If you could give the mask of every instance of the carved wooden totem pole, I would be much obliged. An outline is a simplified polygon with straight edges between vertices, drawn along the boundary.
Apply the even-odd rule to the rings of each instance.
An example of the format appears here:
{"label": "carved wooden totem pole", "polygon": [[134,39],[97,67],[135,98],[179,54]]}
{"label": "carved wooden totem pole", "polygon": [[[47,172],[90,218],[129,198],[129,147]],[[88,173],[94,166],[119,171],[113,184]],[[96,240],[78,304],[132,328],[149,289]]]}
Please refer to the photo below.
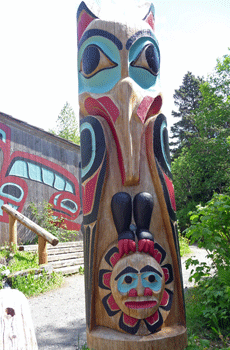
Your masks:
{"label": "carved wooden totem pole", "polygon": [[159,88],[160,51],[154,32],[154,8],[152,4],[144,18],[129,24],[119,21],[107,21],[96,17],[83,1],[77,11],[78,43],[79,96],[81,127],[81,144],[82,166],[81,170],[85,265],[87,340],[89,348],[97,350],[111,349],[176,350],[184,349],[187,343],[185,315],[175,212],[175,201],[171,175],[166,118],[161,112],[162,99]]}

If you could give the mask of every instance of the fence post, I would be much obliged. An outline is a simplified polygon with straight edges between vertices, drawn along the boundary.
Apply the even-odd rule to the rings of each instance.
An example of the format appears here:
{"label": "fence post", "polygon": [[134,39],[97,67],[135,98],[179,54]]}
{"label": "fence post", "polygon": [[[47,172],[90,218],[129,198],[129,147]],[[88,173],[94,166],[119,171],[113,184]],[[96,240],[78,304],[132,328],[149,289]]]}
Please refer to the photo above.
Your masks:
{"label": "fence post", "polygon": [[38,237],[38,245],[39,261],[39,265],[43,264],[47,264],[48,262],[47,246],[47,242],[43,237],[39,236]]}
{"label": "fence post", "polygon": [[10,248],[11,250],[13,246],[17,245],[17,220],[13,217],[10,215],[9,216],[9,238]]}

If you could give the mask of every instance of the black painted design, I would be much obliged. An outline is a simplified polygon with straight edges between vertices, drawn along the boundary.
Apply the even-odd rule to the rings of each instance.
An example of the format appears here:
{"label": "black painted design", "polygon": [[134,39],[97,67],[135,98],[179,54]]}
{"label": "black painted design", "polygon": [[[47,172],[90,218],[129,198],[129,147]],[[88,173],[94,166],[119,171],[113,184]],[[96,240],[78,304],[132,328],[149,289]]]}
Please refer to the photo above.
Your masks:
{"label": "black painted design", "polygon": [[166,256],[166,252],[165,251],[160,244],[156,243],[154,245],[154,250],[158,250],[161,254],[161,259],[159,263],[161,266],[161,264],[164,260]]}
{"label": "black painted design", "polygon": [[150,223],[154,204],[152,195],[146,192],[142,192],[137,194],[134,198],[133,205],[134,218],[137,228],[136,232],[138,239],[138,240],[143,239],[149,239],[153,241],[153,237],[149,230]]}
{"label": "black painted design", "polygon": [[82,58],[82,68],[84,73],[87,74],[87,75],[92,73],[97,67],[100,61],[100,52],[99,48],[95,45],[90,45],[84,50]]}
{"label": "black painted design", "polygon": [[165,288],[165,292],[167,292],[169,297],[167,304],[167,305],[164,306],[160,305],[160,308],[164,309],[165,311],[169,311],[171,309],[173,298],[173,292],[168,289]]}
{"label": "black painted design", "polygon": [[126,324],[124,318],[125,316],[122,312],[119,322],[119,327],[125,331],[126,332],[132,334],[136,334],[139,328],[141,320],[136,319],[136,323],[132,328],[130,325]]}
{"label": "black painted design", "polygon": [[99,284],[98,284],[100,288],[107,290],[110,290],[110,288],[104,284],[104,276],[107,274],[111,274],[111,271],[110,270],[102,269],[99,272]]}
{"label": "black painted design", "polygon": [[115,315],[120,311],[119,307],[117,310],[112,310],[108,301],[109,301],[109,298],[112,297],[112,293],[111,293],[107,295],[102,299],[102,302],[104,306],[106,311],[110,317]]}
{"label": "black painted design", "polygon": [[98,29],[90,29],[84,33],[79,43],[78,48],[79,49],[86,40],[93,36],[101,36],[105,38],[110,40],[111,41],[116,45],[119,50],[122,50],[123,46],[120,40],[114,35],[106,31]]}
{"label": "black painted design", "polygon": [[130,195],[128,193],[124,192],[120,192],[115,194],[112,198],[111,203],[111,208],[113,216],[114,222],[118,235],[118,239],[130,239],[135,241],[135,235],[131,230],[130,232],[130,227],[132,216],[132,199]]}
{"label": "black painted design", "polygon": [[156,321],[153,323],[150,322],[151,318],[152,317],[150,317],[146,319],[144,319],[144,321],[147,327],[150,332],[151,333],[155,333],[159,327],[161,327],[163,323],[163,319],[161,314],[159,310],[156,312],[158,313],[158,317],[157,321]]}
{"label": "black painted design", "polygon": [[172,282],[174,278],[173,277],[173,271],[172,266],[171,264],[167,264],[162,266],[161,265],[162,269],[167,269],[168,271],[168,273],[169,277],[167,281],[165,281],[165,284],[168,284]]}
{"label": "black painted design", "polygon": [[160,58],[156,49],[153,44],[149,44],[146,48],[145,53],[146,59],[148,63],[150,68],[154,75],[157,75],[159,71],[160,65]]}
{"label": "black painted design", "polygon": [[152,31],[148,29],[149,30],[143,30],[139,31],[132,36],[128,39],[126,45],[126,49],[129,50],[132,45],[141,37],[149,37],[153,38],[156,42],[157,44],[156,38]]}
{"label": "black painted design", "polygon": [[[83,219],[84,225],[89,224],[97,220],[97,216],[98,212],[101,194],[102,189],[104,181],[106,166],[106,159],[107,161],[106,150],[104,132],[100,122],[94,117],[88,116],[81,121],[81,127],[83,127],[85,123],[89,124],[93,130],[94,134],[95,141],[95,145],[92,144],[92,136],[90,133],[90,129],[86,128],[81,131],[81,149],[82,167],[83,171],[90,163],[90,160],[93,159],[92,165],[84,175],[83,173],[81,178],[82,186],[89,178],[93,178],[93,176],[96,176],[99,169],[101,167],[97,182],[97,186],[95,190],[91,195],[94,196],[93,207],[89,215],[84,215]],[[93,153],[95,148],[95,155]]]}
{"label": "black painted design", "polygon": [[105,256],[105,260],[112,268],[114,265],[111,261],[112,257],[113,259],[114,254],[119,254],[119,251],[117,247],[112,247],[114,248],[111,248]]}
{"label": "black painted design", "polygon": [[169,147],[168,136],[166,120],[166,118],[163,114],[159,114],[156,119],[154,125],[154,133],[153,137],[154,143],[153,148],[154,146],[154,153],[161,167],[167,176],[172,180],[172,176],[170,168],[171,163]]}

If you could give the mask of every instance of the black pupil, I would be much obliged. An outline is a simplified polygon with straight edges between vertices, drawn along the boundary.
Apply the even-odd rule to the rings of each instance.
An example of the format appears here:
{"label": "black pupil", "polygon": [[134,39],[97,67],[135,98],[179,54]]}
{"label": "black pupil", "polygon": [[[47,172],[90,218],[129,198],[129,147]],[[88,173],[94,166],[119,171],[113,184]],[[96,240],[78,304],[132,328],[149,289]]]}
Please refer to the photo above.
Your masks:
{"label": "black pupil", "polygon": [[126,276],[125,278],[125,282],[128,284],[130,284],[132,281],[132,277],[130,276]]}
{"label": "black pupil", "polygon": [[151,283],[155,281],[155,276],[153,275],[151,275],[148,277],[149,281],[150,283],[151,281]]}
{"label": "black pupil", "polygon": [[100,52],[97,46],[91,45],[84,50],[84,51],[82,59],[82,64],[83,72],[86,74],[91,74],[97,67],[99,63],[100,59]]}
{"label": "black pupil", "polygon": [[158,52],[157,51],[154,46],[155,45],[150,44],[146,49],[145,53],[146,59],[150,68],[154,74],[157,74],[159,70],[160,61]]}

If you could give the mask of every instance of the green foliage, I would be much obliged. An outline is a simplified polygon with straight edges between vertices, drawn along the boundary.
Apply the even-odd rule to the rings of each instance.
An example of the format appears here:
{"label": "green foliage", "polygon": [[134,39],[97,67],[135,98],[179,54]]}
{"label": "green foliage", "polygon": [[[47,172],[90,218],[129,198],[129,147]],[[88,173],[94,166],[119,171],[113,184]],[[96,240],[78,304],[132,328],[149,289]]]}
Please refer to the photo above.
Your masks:
{"label": "green foliage", "polygon": [[199,87],[201,95],[197,104],[189,110],[189,116],[196,131],[188,131],[187,135],[190,135],[189,142],[180,142],[180,152],[174,160],[172,164],[172,171],[173,175],[179,222],[179,226],[182,232],[189,224],[189,220],[187,214],[190,210],[194,210],[195,206],[200,203],[203,205],[212,198],[213,192],[224,193],[230,185],[230,145],[229,141],[230,137],[230,98],[229,94],[230,78],[230,55],[225,55],[222,59],[217,61],[217,64],[213,74],[208,77],[207,80],[200,83]]}
{"label": "green foliage", "polygon": [[187,268],[191,265],[196,267],[192,271],[190,279],[194,279],[198,284],[202,298],[200,305],[199,315],[201,315],[206,325],[211,329],[215,329],[219,332],[224,334],[226,332],[230,333],[230,243],[230,196],[226,194],[214,194],[213,198],[203,207],[199,205],[196,211],[190,213],[191,226],[186,231],[187,235],[191,240],[192,243],[197,242],[199,247],[207,249],[207,256],[211,262],[210,264],[204,262],[200,264],[198,260],[190,259],[185,262]]}
{"label": "green foliage", "polygon": [[53,215],[52,204],[51,204],[44,200],[42,203],[34,204],[36,203],[30,203],[29,208],[31,210],[33,217],[33,221],[34,221],[39,225],[58,238],[60,242],[66,242],[71,241],[75,239],[77,234],[79,234],[75,231],[67,230],[64,222],[64,218],[60,217],[61,218],[55,217]]}
{"label": "green foliage", "polygon": [[50,275],[43,271],[39,276],[34,274],[35,273],[30,273],[26,276],[18,276],[13,278],[12,281],[12,288],[20,290],[24,295],[28,297],[35,296],[39,294],[61,286],[63,279],[62,275],[54,272]]}
{"label": "green foliage", "polygon": [[77,118],[72,108],[68,102],[66,102],[66,103],[62,109],[57,119],[57,125],[55,130],[51,130],[49,131],[58,136],[73,142],[77,144],[80,144],[80,138],[78,125]]}
{"label": "green foliage", "polygon": [[[16,251],[13,255],[10,250],[6,248],[4,248],[4,249],[0,251],[0,258],[7,258],[5,259],[10,261],[9,262],[7,268],[8,269],[12,272],[24,270],[30,268],[37,268],[39,267],[38,260],[38,254],[36,253],[27,252],[21,251],[23,252]],[[12,254],[12,259],[9,260],[9,259]]]}
{"label": "green foliage", "polygon": [[84,275],[84,267],[80,266],[79,269],[79,274]]}
{"label": "green foliage", "polygon": [[191,251],[189,247],[189,240],[185,237],[180,234],[179,235],[179,240],[180,252],[180,256],[183,257],[185,255],[189,254]]}

